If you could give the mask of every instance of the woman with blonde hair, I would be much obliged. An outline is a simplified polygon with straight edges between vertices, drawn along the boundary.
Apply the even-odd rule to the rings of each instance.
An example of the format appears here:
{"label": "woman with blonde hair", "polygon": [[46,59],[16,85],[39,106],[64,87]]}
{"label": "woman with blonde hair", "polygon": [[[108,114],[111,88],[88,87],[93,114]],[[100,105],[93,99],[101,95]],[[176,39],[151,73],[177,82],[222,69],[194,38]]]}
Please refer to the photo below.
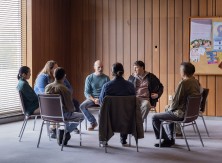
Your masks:
{"label": "woman with blonde hair", "polygon": [[[34,90],[37,95],[45,93],[45,87],[49,84],[53,82],[54,82],[55,78],[54,77],[54,70],[59,67],[58,66],[57,62],[53,60],[48,60],[44,67],[39,73],[35,81],[35,83]],[[71,85],[67,79],[64,80],[64,85],[67,87],[71,94],[73,94],[73,89]],[[75,99],[73,97],[73,104],[76,109],[76,112],[78,112],[80,111],[79,106],[79,102]],[[55,138],[55,134],[56,136],[55,130],[53,130],[54,134],[50,137]],[[75,132],[77,133],[79,132],[76,128]]]}

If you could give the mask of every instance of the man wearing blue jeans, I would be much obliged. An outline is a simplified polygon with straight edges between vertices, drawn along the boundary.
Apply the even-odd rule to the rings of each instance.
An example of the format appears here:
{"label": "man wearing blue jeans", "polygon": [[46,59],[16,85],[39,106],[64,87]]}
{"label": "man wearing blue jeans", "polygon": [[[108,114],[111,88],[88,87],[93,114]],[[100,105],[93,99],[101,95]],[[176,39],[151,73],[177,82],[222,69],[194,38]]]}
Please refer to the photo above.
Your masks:
{"label": "man wearing blue jeans", "polygon": [[81,110],[85,117],[90,123],[91,125],[88,129],[88,131],[93,131],[98,125],[95,118],[88,110],[90,107],[99,105],[99,99],[98,99],[103,85],[109,81],[110,81],[109,77],[107,75],[103,74],[103,65],[101,61],[97,60],[94,64],[94,68],[95,72],[87,76],[86,80],[85,81],[85,88],[84,92],[86,99],[80,106],[80,110]]}

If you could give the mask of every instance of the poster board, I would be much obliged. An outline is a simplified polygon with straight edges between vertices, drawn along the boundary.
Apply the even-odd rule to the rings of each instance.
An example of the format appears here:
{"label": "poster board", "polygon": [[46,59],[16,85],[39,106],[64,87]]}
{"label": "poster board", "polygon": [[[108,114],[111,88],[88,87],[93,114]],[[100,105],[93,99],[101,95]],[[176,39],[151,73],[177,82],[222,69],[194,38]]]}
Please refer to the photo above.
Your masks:
{"label": "poster board", "polygon": [[195,65],[196,69],[196,73],[194,74],[205,75],[222,75],[222,17],[196,17],[194,18],[190,18],[190,50],[190,62]]}

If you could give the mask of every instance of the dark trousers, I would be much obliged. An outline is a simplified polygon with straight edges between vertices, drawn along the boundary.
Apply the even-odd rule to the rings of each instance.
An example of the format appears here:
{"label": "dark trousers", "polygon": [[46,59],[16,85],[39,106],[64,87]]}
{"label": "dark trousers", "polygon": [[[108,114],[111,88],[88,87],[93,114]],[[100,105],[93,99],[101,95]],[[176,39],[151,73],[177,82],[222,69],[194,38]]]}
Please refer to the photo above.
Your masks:
{"label": "dark trousers", "polygon": [[[179,121],[183,120],[183,118],[179,118],[176,116],[170,111],[167,111],[163,113],[158,113],[153,116],[152,118],[152,122],[155,135],[157,139],[160,139],[159,134],[160,136],[160,126],[162,121],[170,120]],[[162,130],[162,139],[166,140],[170,140],[174,138],[173,136],[174,132],[174,123],[171,123],[166,125],[167,130],[167,134],[164,128]]]}
{"label": "dark trousers", "polygon": [[76,112],[80,112],[80,107],[79,109],[80,105],[79,102],[75,99],[73,97],[73,104],[76,109],[75,113]]}

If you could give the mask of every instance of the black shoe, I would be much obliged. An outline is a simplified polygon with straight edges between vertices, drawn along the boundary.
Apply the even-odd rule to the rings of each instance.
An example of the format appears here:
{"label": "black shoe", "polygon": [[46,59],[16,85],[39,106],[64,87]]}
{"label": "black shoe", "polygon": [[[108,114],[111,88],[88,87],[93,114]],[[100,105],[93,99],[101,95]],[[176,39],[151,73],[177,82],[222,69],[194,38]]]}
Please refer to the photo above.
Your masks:
{"label": "black shoe", "polygon": [[64,130],[58,130],[58,136],[57,141],[58,145],[61,145],[62,143],[64,132]]}
{"label": "black shoe", "polygon": [[51,132],[51,136],[49,136],[53,139],[56,139],[57,135],[56,134],[56,129],[52,129]]}
{"label": "black shoe", "polygon": [[67,132],[65,138],[64,145],[67,145],[69,140],[70,140],[71,136],[69,132]]}
{"label": "black shoe", "polygon": [[[161,147],[170,147],[175,144],[175,140],[173,139],[171,140],[163,140],[161,143]],[[158,147],[159,147],[159,143],[158,143],[153,146]]]}

